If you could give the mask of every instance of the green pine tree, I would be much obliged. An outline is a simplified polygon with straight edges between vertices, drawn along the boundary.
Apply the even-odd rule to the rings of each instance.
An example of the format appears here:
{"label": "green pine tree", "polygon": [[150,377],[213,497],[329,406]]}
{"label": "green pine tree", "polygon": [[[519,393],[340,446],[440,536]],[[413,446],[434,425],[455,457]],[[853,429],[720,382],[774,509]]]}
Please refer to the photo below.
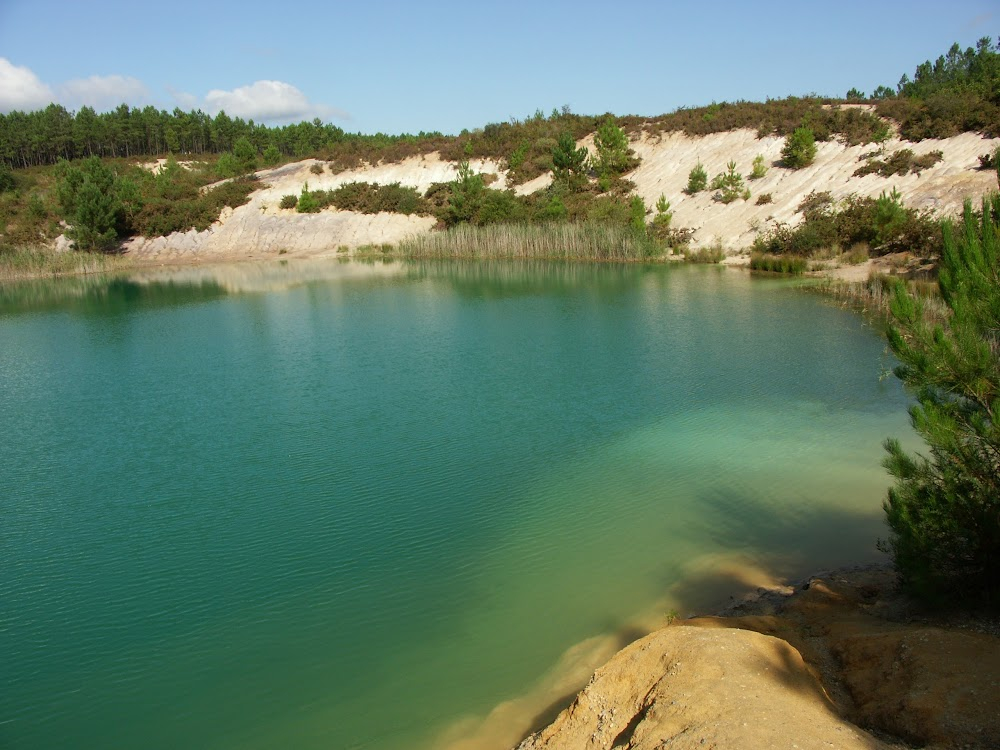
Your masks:
{"label": "green pine tree", "polygon": [[891,554],[903,582],[913,591],[934,600],[973,594],[996,604],[1000,599],[1000,393],[1000,196],[996,193],[983,201],[981,214],[977,215],[967,201],[961,225],[945,224],[939,286],[947,311],[942,321],[932,321],[921,298],[909,293],[901,282],[896,282],[891,307],[893,320],[886,333],[891,348],[901,363],[894,372],[916,394],[917,402],[910,410],[912,424],[929,446],[929,456],[907,454],[896,439],[887,440],[885,466],[896,480],[884,505],[891,534],[881,546]]}
{"label": "green pine tree", "polygon": [[553,169],[554,180],[573,189],[580,187],[586,183],[586,175],[588,156],[588,149],[584,147],[577,148],[575,141],[570,133],[564,132],[559,137],[552,153]]}

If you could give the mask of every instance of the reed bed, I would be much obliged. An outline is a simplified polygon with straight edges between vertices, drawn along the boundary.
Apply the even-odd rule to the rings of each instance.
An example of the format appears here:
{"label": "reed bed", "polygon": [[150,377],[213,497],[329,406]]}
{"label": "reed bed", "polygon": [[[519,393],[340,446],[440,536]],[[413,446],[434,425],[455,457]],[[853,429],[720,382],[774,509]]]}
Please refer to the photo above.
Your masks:
{"label": "reed bed", "polygon": [[394,253],[406,257],[445,258],[588,260],[599,261],[642,261],[654,258],[662,252],[655,242],[625,227],[605,224],[587,223],[576,223],[527,225],[517,224],[491,225],[480,227],[462,225],[448,230],[415,237],[401,243],[395,248]]}
{"label": "reed bed", "polygon": [[[887,318],[891,315],[890,306],[893,295],[892,277],[881,274],[872,274],[865,281],[855,282],[833,281],[811,287],[847,306],[863,310],[864,312]],[[910,292],[922,300],[926,319],[932,322],[945,322],[949,316],[948,307],[940,297],[937,282],[906,280],[906,285]]]}
{"label": "reed bed", "polygon": [[750,269],[754,271],[794,275],[800,275],[807,270],[807,262],[804,258],[797,256],[765,254],[754,253],[751,258]]}
{"label": "reed bed", "polygon": [[74,251],[56,251],[18,247],[7,247],[0,249],[0,281],[5,281],[62,275],[102,273],[125,269],[132,265],[131,260],[121,255],[112,255]]}

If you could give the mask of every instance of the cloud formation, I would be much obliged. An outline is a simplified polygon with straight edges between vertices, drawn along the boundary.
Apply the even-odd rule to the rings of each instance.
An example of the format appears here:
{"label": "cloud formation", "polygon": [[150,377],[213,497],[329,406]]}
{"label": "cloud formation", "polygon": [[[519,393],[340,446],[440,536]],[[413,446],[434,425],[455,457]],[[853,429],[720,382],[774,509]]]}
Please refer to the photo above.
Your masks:
{"label": "cloud formation", "polygon": [[136,78],[118,75],[102,76],[93,75],[87,78],[70,80],[56,87],[60,102],[70,107],[89,106],[99,111],[114,107],[122,103],[135,104],[149,100],[149,93],[145,85]]}
{"label": "cloud formation", "polygon": [[349,115],[344,111],[311,102],[297,87],[281,81],[261,80],[252,84],[227,91],[215,89],[208,92],[205,97],[206,110],[214,115],[223,110],[231,116],[265,122],[282,121],[300,121],[314,118],[327,119],[333,118],[350,119]]}
{"label": "cloud formation", "polygon": [[42,109],[56,99],[52,89],[41,81],[29,68],[13,65],[7,58],[0,57],[0,113],[7,113],[15,110],[28,111]]}
{"label": "cloud formation", "polygon": [[[72,110],[88,105],[98,111],[106,111],[124,103],[134,107],[150,103],[150,93],[143,82],[133,77],[119,75],[97,76],[75,79],[52,85],[43,82],[30,68],[16,65],[0,56],[0,114],[16,110],[31,111],[42,109],[54,101]],[[350,115],[342,110],[312,102],[301,90],[289,83],[273,80],[260,80],[248,85],[229,90],[212,89],[203,98],[167,87],[167,91],[180,107],[186,110],[202,109],[214,116],[224,109],[228,115],[265,123],[301,121],[315,118],[350,120]]]}

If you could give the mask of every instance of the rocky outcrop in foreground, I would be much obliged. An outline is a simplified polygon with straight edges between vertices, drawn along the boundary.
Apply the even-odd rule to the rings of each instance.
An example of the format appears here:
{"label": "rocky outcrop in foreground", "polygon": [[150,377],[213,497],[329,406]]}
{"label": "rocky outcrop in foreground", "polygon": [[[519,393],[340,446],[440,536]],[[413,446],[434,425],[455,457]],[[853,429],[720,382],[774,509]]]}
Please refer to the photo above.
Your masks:
{"label": "rocky outcrop in foreground", "polygon": [[628,646],[597,672],[588,685],[552,724],[524,740],[517,750],[651,750],[659,748],[898,748],[916,746],[939,748],[996,748],[1000,732],[1000,643],[995,622],[924,617],[895,591],[892,573],[880,568],[858,570],[813,580],[790,595],[768,593],[734,608],[730,616],[694,619],[666,627]]}

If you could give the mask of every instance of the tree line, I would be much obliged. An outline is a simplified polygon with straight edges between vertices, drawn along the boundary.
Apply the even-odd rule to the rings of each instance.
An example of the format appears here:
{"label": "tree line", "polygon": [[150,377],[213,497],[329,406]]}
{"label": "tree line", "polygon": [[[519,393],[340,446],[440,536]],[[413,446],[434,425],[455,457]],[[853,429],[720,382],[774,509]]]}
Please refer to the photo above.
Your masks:
{"label": "tree line", "polygon": [[181,154],[218,154],[230,151],[238,139],[245,138],[261,153],[273,145],[284,156],[305,156],[352,141],[370,142],[377,145],[403,140],[433,137],[441,134],[402,135],[398,136],[351,134],[336,126],[316,119],[283,126],[271,127],[220,112],[213,117],[200,110],[186,112],[176,107],[172,113],[149,106],[139,109],[122,104],[112,111],[100,113],[88,106],[74,113],[59,104],[51,104],[45,109],[28,113],[19,111],[0,115],[0,162],[18,168],[55,164],[60,159],[70,160],[95,156],[106,158],[150,156],[168,153]]}

